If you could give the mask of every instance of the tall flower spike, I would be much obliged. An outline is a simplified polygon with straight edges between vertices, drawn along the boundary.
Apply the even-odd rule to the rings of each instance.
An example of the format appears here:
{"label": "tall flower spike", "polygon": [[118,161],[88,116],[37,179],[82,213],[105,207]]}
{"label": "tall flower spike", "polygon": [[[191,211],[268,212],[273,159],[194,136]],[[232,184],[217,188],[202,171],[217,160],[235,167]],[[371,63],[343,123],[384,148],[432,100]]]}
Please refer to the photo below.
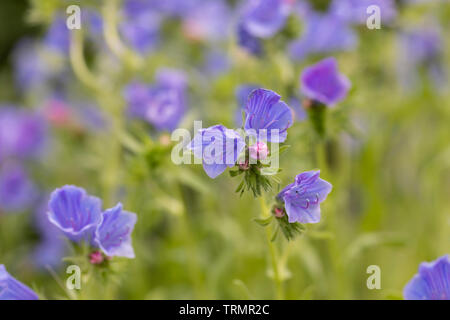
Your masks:
{"label": "tall flower spike", "polygon": [[332,185],[326,181],[319,178],[320,171],[307,171],[296,176],[295,182],[285,187],[277,196],[279,199],[284,201],[289,223],[299,222],[302,223],[316,223],[320,221],[321,216],[320,207],[320,203],[324,201],[332,189]]}
{"label": "tall flower spike", "polygon": [[49,203],[49,207],[48,216],[50,221],[57,227],[70,239],[77,242],[84,239],[91,240],[93,234],[96,226],[101,222],[101,199],[87,194],[84,189],[75,186],[67,185],[59,189],[56,189],[51,195]]}
{"label": "tall flower spike", "polygon": [[201,129],[194,137],[190,144],[186,147],[193,152],[195,157],[203,159],[203,167],[205,171],[210,178],[215,178],[226,170],[227,167],[233,167],[235,164],[239,155],[245,147],[245,143],[241,136],[235,131],[227,128],[222,125],[217,125],[205,129]]}
{"label": "tall flower spike", "polygon": [[135,256],[132,244],[131,234],[134,228],[137,218],[136,214],[122,210],[122,204],[120,203],[113,208],[106,210],[102,215],[102,223],[96,228],[95,235],[95,241],[96,243],[106,255],[110,257],[115,256],[130,258],[134,258]]}
{"label": "tall flower spike", "polygon": [[[293,123],[292,113],[290,108],[282,101],[280,101],[280,96],[272,91],[264,89],[257,89],[252,92],[248,99],[247,104],[245,109],[246,113],[245,130],[249,133],[256,133],[258,137],[266,137],[266,140],[271,142],[280,143],[285,141],[287,136],[287,130]],[[272,134],[271,130],[278,130],[278,134]]]}
{"label": "tall flower spike", "polygon": [[313,65],[304,69],[301,76],[301,86],[302,92],[306,97],[319,102],[325,105],[332,106],[339,102],[345,98],[351,86],[349,79],[345,76],[339,73],[336,59],[332,57],[324,59]]}
{"label": "tall flower spike", "polygon": [[420,264],[418,273],[408,282],[403,291],[404,300],[450,300],[450,259],[449,255],[445,255],[432,262],[424,262]]}
{"label": "tall flower spike", "polygon": [[4,265],[0,265],[0,300],[37,300],[39,299],[36,293],[27,286],[17,280],[8,273]]}

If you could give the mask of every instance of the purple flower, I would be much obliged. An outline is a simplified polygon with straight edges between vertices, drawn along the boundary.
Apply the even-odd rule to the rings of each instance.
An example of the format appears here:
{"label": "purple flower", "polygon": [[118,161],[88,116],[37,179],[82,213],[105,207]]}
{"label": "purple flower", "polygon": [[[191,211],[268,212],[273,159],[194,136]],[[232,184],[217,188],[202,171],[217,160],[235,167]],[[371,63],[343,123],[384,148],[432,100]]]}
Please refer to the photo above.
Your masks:
{"label": "purple flower", "polygon": [[252,84],[244,84],[238,86],[235,91],[235,95],[238,106],[238,109],[236,110],[235,117],[235,122],[240,128],[243,124],[242,121],[242,110],[244,110],[246,106],[247,101],[251,93],[255,90],[259,88],[260,88],[260,86]]}
{"label": "purple flower", "polygon": [[269,38],[275,35],[283,27],[290,12],[290,6],[289,1],[283,0],[248,0],[242,18],[242,26],[250,35],[261,38]]}
{"label": "purple flower", "polygon": [[49,48],[59,53],[67,55],[69,53],[71,33],[66,24],[66,19],[60,15],[55,18],[50,26],[44,39],[44,44]]}
{"label": "purple flower", "polygon": [[262,55],[263,50],[262,46],[261,39],[258,38],[253,36],[244,28],[242,24],[239,24],[237,28],[237,39],[238,45],[249,53],[255,56],[259,56]]}
{"label": "purple flower", "polygon": [[450,259],[449,255],[445,255],[432,262],[424,262],[420,264],[418,273],[408,282],[403,291],[404,300],[450,300]]}
{"label": "purple flower", "polygon": [[122,35],[131,47],[140,53],[146,55],[155,48],[159,41],[159,30],[161,22],[161,18],[160,13],[156,11],[151,1],[127,0],[124,4],[124,21],[120,26],[120,30]]}
{"label": "purple flower", "polygon": [[230,20],[230,11],[228,5],[222,0],[210,0],[197,4],[192,10],[188,10],[184,15],[183,24],[183,30],[187,37],[191,39],[196,40],[215,42],[219,40],[225,39],[229,32]]}
{"label": "purple flower", "polygon": [[212,178],[215,178],[226,170],[226,168],[234,166],[239,155],[245,147],[245,143],[241,136],[235,131],[227,128],[222,125],[217,125],[204,129],[200,129],[187,148],[191,150],[196,158],[203,159],[203,167],[208,176]]}
{"label": "purple flower", "polygon": [[10,157],[23,159],[38,156],[41,152],[45,144],[46,136],[46,126],[42,118],[36,114],[32,112],[19,109],[9,106],[0,106],[0,161]]}
{"label": "purple flower", "polygon": [[36,293],[27,286],[17,280],[8,273],[4,265],[0,265],[0,300],[37,300],[39,299]]}
{"label": "purple flower", "polygon": [[101,199],[87,194],[84,189],[75,186],[68,185],[55,190],[51,195],[49,203],[48,219],[57,227],[70,239],[77,242],[84,239],[91,240],[95,229],[101,220]]}
{"label": "purple flower", "polygon": [[301,76],[302,93],[308,98],[322,103],[329,106],[332,106],[345,98],[351,86],[351,84],[347,77],[339,73],[337,63],[335,58],[331,57],[330,58],[326,58],[315,64],[304,69]]}
{"label": "purple flower", "polygon": [[[256,134],[258,138],[272,142],[279,143],[284,142],[287,136],[287,129],[293,124],[292,113],[290,108],[282,101],[280,101],[280,96],[272,91],[264,89],[257,89],[252,92],[249,97],[245,108],[246,114],[246,119],[244,127],[248,134]],[[279,132],[272,132],[272,130],[276,130]]]}
{"label": "purple flower", "polygon": [[324,180],[319,178],[320,171],[307,171],[296,176],[295,182],[287,186],[278,194],[277,198],[284,201],[286,211],[289,223],[299,222],[302,223],[316,223],[320,221],[321,214],[320,211],[320,203],[324,201],[332,189],[332,185]]}
{"label": "purple flower", "polygon": [[128,108],[130,115],[137,117],[143,118],[159,130],[174,130],[181,120],[184,115],[186,108],[186,95],[187,83],[184,74],[178,71],[165,69],[160,71],[157,75],[156,80],[156,84],[150,86],[137,82],[133,82],[126,87],[124,91],[124,97],[128,104]]}
{"label": "purple flower", "polygon": [[305,31],[301,37],[293,42],[289,46],[289,51],[292,58],[299,61],[303,59],[309,54],[326,53],[337,51],[351,50],[355,47],[358,41],[356,34],[353,31],[343,20],[332,14],[320,14],[312,12],[305,17],[306,23]]}
{"label": "purple flower", "polygon": [[20,212],[30,208],[37,195],[37,191],[34,185],[27,175],[25,170],[20,164],[6,163],[0,167],[0,211],[16,212]]}
{"label": "purple flower", "polygon": [[122,210],[122,204],[119,203],[113,208],[106,210],[102,215],[102,222],[97,227],[95,231],[95,242],[106,255],[110,257],[117,256],[131,258],[135,257],[134,251],[132,245],[131,234],[134,228],[137,218],[136,214],[128,212]]}
{"label": "purple flower", "polygon": [[219,76],[227,72],[230,68],[230,61],[228,57],[225,52],[217,50],[212,50],[207,53],[205,59],[204,63],[202,67],[202,72],[207,75],[214,78]]}
{"label": "purple flower", "polygon": [[388,23],[392,23],[395,19],[397,15],[395,0],[334,0],[330,6],[330,12],[334,14],[344,20],[350,23],[359,24],[366,24],[367,19],[373,12],[367,13],[367,8],[373,5],[379,6],[380,10],[381,22],[385,24]]}

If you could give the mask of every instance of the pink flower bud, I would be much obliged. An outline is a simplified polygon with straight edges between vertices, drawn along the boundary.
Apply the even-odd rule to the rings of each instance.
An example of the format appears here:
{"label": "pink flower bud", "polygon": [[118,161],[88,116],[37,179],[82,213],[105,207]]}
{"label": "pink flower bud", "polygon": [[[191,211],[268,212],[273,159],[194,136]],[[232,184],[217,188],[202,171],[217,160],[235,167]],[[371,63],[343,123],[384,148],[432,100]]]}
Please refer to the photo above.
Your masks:
{"label": "pink flower bud", "polygon": [[250,156],[254,159],[261,160],[266,159],[269,153],[269,151],[267,145],[263,142],[259,142],[249,147]]}
{"label": "pink flower bud", "polygon": [[274,211],[276,217],[279,218],[283,217],[285,213],[284,214],[284,209],[282,208],[275,208]]}
{"label": "pink flower bud", "polygon": [[103,254],[99,251],[93,251],[89,256],[89,260],[91,264],[101,264],[104,260]]}

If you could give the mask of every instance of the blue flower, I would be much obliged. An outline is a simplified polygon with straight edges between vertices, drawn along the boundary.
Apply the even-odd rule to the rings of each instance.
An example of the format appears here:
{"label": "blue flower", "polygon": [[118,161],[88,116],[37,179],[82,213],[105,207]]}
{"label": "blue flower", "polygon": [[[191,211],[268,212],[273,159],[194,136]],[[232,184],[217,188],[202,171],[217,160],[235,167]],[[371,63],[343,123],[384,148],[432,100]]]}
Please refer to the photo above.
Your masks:
{"label": "blue flower", "polygon": [[301,76],[302,93],[308,98],[319,102],[329,106],[332,106],[345,98],[351,86],[351,83],[347,77],[339,73],[336,59],[332,57],[321,60],[315,64],[304,69]]}
{"label": "blue flower", "polygon": [[236,110],[235,117],[235,123],[240,127],[243,125],[242,120],[243,122],[242,115],[242,111],[245,110],[246,104],[249,97],[252,92],[257,89],[261,87],[260,86],[252,84],[244,84],[238,86],[235,91],[235,95],[238,106],[238,109]]}
{"label": "blue flower", "polygon": [[48,215],[49,220],[65,234],[70,240],[77,242],[81,240],[92,240],[93,232],[101,220],[101,200],[96,197],[88,195],[84,189],[75,186],[67,185],[52,192],[50,199]]}
{"label": "blue flower", "polygon": [[144,1],[128,0],[124,2],[123,10],[124,8],[124,20],[120,26],[120,31],[126,42],[135,50],[144,55],[147,54],[155,48],[159,41],[159,30],[161,22],[161,17],[160,13],[156,11],[154,7],[150,1]]}
{"label": "blue flower", "polygon": [[39,156],[44,148],[47,136],[47,128],[42,118],[33,112],[22,110],[12,106],[0,106],[0,161],[9,158],[25,159]]}
{"label": "blue flower", "polygon": [[17,280],[8,273],[4,265],[0,265],[0,300],[37,300],[39,299],[36,293],[27,286]]}
{"label": "blue flower", "polygon": [[[282,101],[280,101],[280,96],[272,91],[264,89],[257,89],[252,92],[248,99],[245,110],[246,112],[246,119],[244,127],[248,134],[256,134],[260,138],[271,142],[280,143],[285,141],[287,136],[287,129],[293,124],[292,113],[290,108]],[[271,132],[271,130],[277,130],[277,132]]]}
{"label": "blue flower", "polygon": [[383,24],[387,24],[392,23],[395,19],[397,15],[397,11],[395,3],[395,0],[333,0],[333,2],[331,3],[329,11],[340,18],[350,23],[359,24],[365,25],[368,17],[367,8],[372,5],[376,5],[380,8],[380,12],[381,18]]}
{"label": "blue flower", "polygon": [[53,19],[52,23],[49,28],[45,37],[44,42],[47,47],[59,53],[66,55],[69,54],[71,33],[66,24],[66,20],[63,16],[58,16]]}
{"label": "blue flower", "polygon": [[283,27],[290,12],[290,6],[288,1],[284,0],[248,0],[242,17],[242,26],[250,35],[261,38],[269,38],[275,35]]}
{"label": "blue flower", "polygon": [[175,70],[164,69],[158,72],[156,79],[156,84],[151,86],[138,82],[134,82],[128,85],[124,91],[124,97],[128,104],[129,113],[133,116],[141,118],[147,121],[160,131],[167,130],[174,130],[178,125],[185,113],[186,109],[186,96],[187,82],[183,73]]}
{"label": "blue flower", "polygon": [[354,49],[358,41],[357,36],[347,23],[335,15],[331,14],[319,14],[311,11],[304,19],[306,24],[304,33],[301,37],[290,44],[289,47],[290,56],[295,60],[300,61],[310,54],[327,53],[337,51],[344,51]]}
{"label": "blue flower", "polygon": [[37,195],[37,191],[34,184],[29,178],[25,170],[20,164],[7,163],[0,167],[0,211],[20,212],[30,208]]}
{"label": "blue flower", "polygon": [[204,129],[200,129],[187,148],[193,151],[195,157],[203,160],[203,167],[208,176],[212,178],[215,178],[226,170],[226,168],[234,166],[239,155],[245,147],[245,143],[241,136],[235,131],[227,128],[222,125],[217,125]]}
{"label": "blue flower", "polygon": [[132,245],[131,234],[134,228],[137,218],[136,214],[122,210],[122,204],[119,203],[113,208],[106,210],[102,215],[102,222],[97,227],[95,233],[95,242],[106,255],[110,257],[117,256],[131,258],[135,257],[134,251]]}
{"label": "blue flower", "polygon": [[324,201],[332,189],[332,185],[326,181],[319,178],[320,171],[307,171],[296,176],[295,182],[287,186],[278,194],[277,198],[284,201],[286,211],[289,223],[299,222],[302,223],[316,223],[320,221],[321,216],[320,207],[320,203]]}
{"label": "blue flower", "polygon": [[404,300],[450,300],[450,259],[449,255],[445,255],[432,262],[424,262],[420,264],[418,273],[408,282],[403,291]]}
{"label": "blue flower", "polygon": [[259,56],[262,55],[263,51],[261,40],[261,39],[258,38],[253,36],[244,28],[242,24],[237,25],[237,41],[238,45],[249,53],[255,56]]}

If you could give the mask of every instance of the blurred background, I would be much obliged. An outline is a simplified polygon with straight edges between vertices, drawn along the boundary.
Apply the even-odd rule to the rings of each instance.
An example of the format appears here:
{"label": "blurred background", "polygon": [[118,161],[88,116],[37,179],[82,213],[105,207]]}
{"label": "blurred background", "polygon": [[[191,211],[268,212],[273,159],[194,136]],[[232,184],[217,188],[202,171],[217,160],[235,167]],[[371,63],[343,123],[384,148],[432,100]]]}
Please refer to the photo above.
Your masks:
{"label": "blurred background", "polygon": [[[243,30],[247,1],[198,0],[180,1],[127,0],[122,1],[4,0],[0,2],[0,259],[10,273],[47,299],[273,299],[275,293],[264,229],[252,220],[261,215],[260,202],[247,192],[241,197],[234,192],[239,182],[225,173],[211,180],[199,165],[174,165],[171,160],[170,131],[179,127],[193,130],[193,120],[203,120],[203,127],[220,123],[230,128],[240,127],[240,111],[246,99],[245,88],[258,86],[278,92],[295,113],[295,122],[289,131],[286,143],[292,147],[280,157],[280,184],[264,195],[267,203],[300,172],[319,168],[322,178],[333,184],[333,191],[322,205],[322,221],[306,226],[306,231],[291,243],[279,236],[276,241],[285,299],[401,299],[403,287],[417,271],[420,262],[434,260],[450,251],[450,118],[449,53],[450,3],[446,1],[363,1],[363,9],[349,1],[280,1],[289,8],[282,23],[271,36],[258,37]],[[68,243],[46,219],[47,199],[52,190],[67,184],[76,185],[103,199],[105,209],[122,201],[125,209],[139,215],[133,236],[136,259],[114,259],[109,269],[95,270],[86,257],[73,257],[73,244]],[[353,82],[348,98],[326,112],[326,136],[319,138],[302,104],[299,77],[304,68],[330,55],[337,59],[340,71]],[[182,108],[176,111],[178,118],[168,125],[140,117],[131,110],[140,96],[128,86],[134,82],[156,87],[161,69],[180,71],[186,82]],[[77,260],[85,275],[81,291],[72,294],[65,289],[66,267]],[[365,8],[372,2],[381,6],[381,29],[367,29]],[[81,7],[82,30],[67,30],[67,7],[73,3]],[[372,264],[381,268],[381,290],[368,290],[366,268]],[[275,8],[279,1],[267,1]]]}

